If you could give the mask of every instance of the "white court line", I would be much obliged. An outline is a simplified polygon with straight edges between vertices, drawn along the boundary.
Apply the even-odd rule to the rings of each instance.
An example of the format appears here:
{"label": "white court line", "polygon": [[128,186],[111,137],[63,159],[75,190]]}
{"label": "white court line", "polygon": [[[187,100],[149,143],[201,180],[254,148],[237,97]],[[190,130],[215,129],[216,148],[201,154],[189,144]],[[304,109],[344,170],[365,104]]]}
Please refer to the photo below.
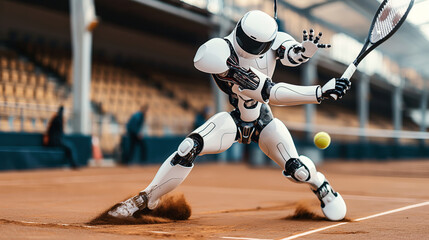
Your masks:
{"label": "white court line", "polygon": [[12,223],[18,223],[31,225],[38,226],[59,226],[70,227],[87,228],[96,228],[98,227],[87,225],[74,224],[60,223],[48,223],[40,222],[24,221],[12,220],[0,219],[0,220],[4,220],[9,222]]}
{"label": "white court line", "polygon": [[[372,215],[365,217],[359,218],[352,221],[361,221],[377,217],[394,213],[410,209],[424,206],[429,205],[429,200],[425,202],[411,205],[400,208],[387,211]],[[324,227],[312,230],[302,233],[294,235],[281,239],[282,240],[289,240],[298,238],[304,236],[308,235],[328,229],[347,224],[352,222],[342,222],[340,223],[339,223]]]}
{"label": "white court line", "polygon": [[167,234],[171,235],[172,233],[161,231],[149,231],[147,232],[158,234]]}
{"label": "white court line", "polygon": [[273,240],[271,239],[264,239],[254,238],[238,237],[220,237],[223,239],[229,239],[244,240]]}
{"label": "white court line", "polygon": [[326,230],[327,229],[333,228],[339,226],[347,224],[349,222],[342,222],[340,223],[339,223],[332,225],[321,228],[316,229],[302,233],[290,236],[290,237],[284,238],[281,240],[287,240],[294,239],[314,233]]}
{"label": "white court line", "polygon": [[429,205],[429,201],[425,202],[419,204],[416,204],[400,208],[384,212],[372,215],[369,216],[356,219],[353,221],[361,221],[377,217],[385,215],[402,211],[406,210],[423,206],[428,205]]}

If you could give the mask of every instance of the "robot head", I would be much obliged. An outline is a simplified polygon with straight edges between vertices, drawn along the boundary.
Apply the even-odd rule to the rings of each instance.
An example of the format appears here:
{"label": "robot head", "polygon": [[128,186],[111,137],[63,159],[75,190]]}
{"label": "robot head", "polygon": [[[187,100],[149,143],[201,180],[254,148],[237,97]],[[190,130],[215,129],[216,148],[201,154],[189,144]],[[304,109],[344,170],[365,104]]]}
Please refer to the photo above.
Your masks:
{"label": "robot head", "polygon": [[262,55],[268,51],[272,45],[276,37],[278,27],[276,21],[272,17],[267,14],[263,12],[258,10],[247,12],[237,24],[234,30],[233,36],[233,40],[234,47],[236,51],[240,56],[245,58],[252,59],[256,58]]}

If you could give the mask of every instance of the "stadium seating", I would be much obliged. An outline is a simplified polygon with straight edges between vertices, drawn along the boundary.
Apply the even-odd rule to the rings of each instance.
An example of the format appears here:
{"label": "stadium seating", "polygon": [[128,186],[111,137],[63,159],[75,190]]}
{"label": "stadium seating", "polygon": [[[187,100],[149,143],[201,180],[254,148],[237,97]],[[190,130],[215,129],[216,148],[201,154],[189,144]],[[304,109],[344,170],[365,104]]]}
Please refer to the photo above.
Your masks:
{"label": "stadium seating", "polygon": [[[118,146],[120,139],[120,135],[125,132],[125,125],[131,115],[135,112],[139,110],[142,105],[149,104],[149,109],[146,120],[146,134],[152,136],[161,136],[170,134],[179,135],[184,135],[191,131],[194,119],[194,111],[182,107],[177,100],[166,96],[164,91],[169,88],[161,90],[156,87],[152,80],[146,79],[135,72],[114,64],[106,59],[99,60],[95,57],[92,68],[91,92],[90,90],[91,100],[95,105],[100,106],[101,114],[113,116],[103,121],[93,120],[93,134],[100,137],[100,143],[103,150],[107,152],[111,152]],[[18,41],[17,46],[22,51],[30,58],[43,67],[57,74],[65,81],[63,86],[72,85],[72,71],[70,51],[63,48],[32,42]],[[45,83],[44,87],[35,87],[34,98],[40,101],[50,101],[58,96],[52,94],[51,81],[47,81],[45,76],[38,76],[37,83]],[[26,77],[27,81],[35,82],[31,75]],[[19,89],[19,95],[28,96],[32,93],[21,93],[21,89]],[[191,101],[197,103],[204,103],[198,98]],[[66,103],[70,102],[70,99],[61,99]],[[112,125],[118,126],[113,130],[111,129]]]}
{"label": "stadium seating", "polygon": [[27,59],[20,56],[13,50],[2,46],[0,52],[0,76],[1,80],[0,91],[2,97],[0,104],[2,107],[1,116],[4,122],[1,128],[2,131],[19,131],[24,130],[30,132],[43,132],[47,129],[45,124],[33,124],[37,122],[46,123],[61,102],[65,102],[66,99],[62,98],[57,94],[58,90],[62,86],[58,86],[52,81],[47,81],[47,76],[41,71],[35,71],[35,65]]}
{"label": "stadium seating", "polygon": [[209,83],[208,78],[204,81],[203,79],[195,81],[195,79],[189,79],[181,77],[174,76],[170,76],[163,74],[151,74],[151,78],[161,83],[165,88],[173,93],[178,99],[182,101],[186,101],[191,107],[197,111],[201,111],[205,107],[209,107],[212,109],[214,108],[213,97]]}

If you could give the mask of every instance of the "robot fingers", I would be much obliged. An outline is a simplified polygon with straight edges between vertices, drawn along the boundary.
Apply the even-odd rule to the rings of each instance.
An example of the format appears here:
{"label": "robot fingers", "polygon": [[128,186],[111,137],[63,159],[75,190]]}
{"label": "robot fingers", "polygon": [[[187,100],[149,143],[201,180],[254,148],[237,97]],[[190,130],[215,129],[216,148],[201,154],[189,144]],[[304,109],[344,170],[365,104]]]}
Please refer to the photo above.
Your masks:
{"label": "robot fingers", "polygon": [[320,48],[329,48],[332,46],[329,44],[317,44],[317,47]]}
{"label": "robot fingers", "polygon": [[314,35],[314,30],[312,29],[310,29],[309,40],[309,41],[313,41]]}
{"label": "robot fingers", "polygon": [[313,41],[314,37],[314,30],[312,29],[310,29],[309,33],[305,30],[303,30],[303,41]]}
{"label": "robot fingers", "polygon": [[319,33],[316,37],[314,41],[315,44],[317,44],[322,36],[322,32],[319,32]]}

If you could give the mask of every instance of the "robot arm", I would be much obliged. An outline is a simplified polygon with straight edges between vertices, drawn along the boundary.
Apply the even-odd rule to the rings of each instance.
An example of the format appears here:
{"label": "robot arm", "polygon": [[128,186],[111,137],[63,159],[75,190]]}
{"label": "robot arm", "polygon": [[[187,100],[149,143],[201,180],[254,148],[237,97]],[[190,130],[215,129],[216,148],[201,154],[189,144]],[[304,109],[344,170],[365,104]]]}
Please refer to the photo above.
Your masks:
{"label": "robot arm", "polygon": [[285,83],[274,83],[265,75],[254,68],[250,67],[249,72],[256,76],[253,82],[257,82],[257,86],[253,88],[248,88],[240,85],[239,89],[241,93],[251,98],[264,103],[270,102],[275,105],[288,106],[319,103],[323,100],[328,99],[334,99],[331,95],[335,95],[338,99],[343,97],[348,89],[350,88],[351,84],[349,80],[344,78],[333,78],[324,85],[322,87],[318,85],[312,86],[302,86]]}
{"label": "robot arm", "polygon": [[279,32],[275,42],[271,48],[277,52],[278,57],[283,65],[288,66],[297,66],[309,60],[316,53],[319,48],[329,48],[331,45],[322,44],[318,43],[323,33],[319,32],[318,36],[314,37],[314,30],[310,29],[309,35],[305,29],[303,32],[303,42],[299,43],[289,35],[283,32]]}
{"label": "robot arm", "polygon": [[[194,64],[197,69],[204,72],[218,75],[220,79],[237,84],[241,92],[245,95],[257,101],[265,103],[269,101],[274,104],[287,106],[314,103],[320,103],[323,99],[332,98],[331,95],[335,95],[340,99],[350,87],[350,83],[348,79],[332,79],[322,87],[318,86],[300,86],[284,83],[273,83],[269,77],[252,67],[248,70],[239,66],[237,56],[231,53],[230,47],[224,39],[218,38],[214,38],[202,45],[198,50],[194,58]],[[282,46],[295,43],[294,39],[283,32],[283,39],[289,36],[289,40],[283,41]],[[320,37],[316,37],[312,44],[317,43]],[[301,57],[306,50],[301,49]],[[311,53],[314,54],[317,48]],[[289,46],[289,51],[293,48]],[[303,38],[306,40],[305,33]],[[312,36],[312,31],[309,35]],[[304,44],[301,46],[308,46]]]}
{"label": "robot arm", "polygon": [[317,85],[315,86],[301,86],[285,83],[278,83],[273,85],[270,91],[270,95],[269,99],[271,104],[281,106],[291,106],[305,104],[317,104],[321,102],[322,96],[321,87]]}

